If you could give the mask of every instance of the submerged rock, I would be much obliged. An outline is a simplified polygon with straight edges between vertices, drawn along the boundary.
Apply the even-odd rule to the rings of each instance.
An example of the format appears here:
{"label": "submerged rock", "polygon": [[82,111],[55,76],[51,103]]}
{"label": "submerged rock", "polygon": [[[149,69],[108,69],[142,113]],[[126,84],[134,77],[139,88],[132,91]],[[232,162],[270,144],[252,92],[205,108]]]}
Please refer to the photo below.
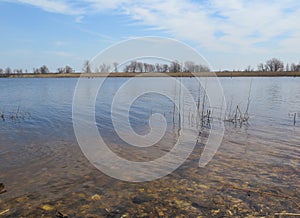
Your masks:
{"label": "submerged rock", "polygon": [[5,191],[6,193],[5,187],[3,183],[0,183],[0,194],[4,193]]}
{"label": "submerged rock", "polygon": [[132,202],[135,204],[142,204],[150,201],[151,199],[147,196],[143,195],[141,196],[137,196],[132,199]]}

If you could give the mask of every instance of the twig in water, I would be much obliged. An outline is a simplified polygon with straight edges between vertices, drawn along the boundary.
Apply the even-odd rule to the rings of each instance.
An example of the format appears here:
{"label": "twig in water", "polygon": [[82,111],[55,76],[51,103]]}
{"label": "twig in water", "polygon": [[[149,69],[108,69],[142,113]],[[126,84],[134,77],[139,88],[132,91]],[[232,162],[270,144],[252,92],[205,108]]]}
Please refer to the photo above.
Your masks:
{"label": "twig in water", "polygon": [[300,214],[293,213],[289,213],[283,212],[281,213],[276,213],[273,215],[277,218],[279,218],[283,216],[294,216],[292,217],[299,216],[300,218]]}
{"label": "twig in water", "polygon": [[0,212],[0,215],[3,215],[9,212],[10,210],[11,209],[7,209],[5,210]]}

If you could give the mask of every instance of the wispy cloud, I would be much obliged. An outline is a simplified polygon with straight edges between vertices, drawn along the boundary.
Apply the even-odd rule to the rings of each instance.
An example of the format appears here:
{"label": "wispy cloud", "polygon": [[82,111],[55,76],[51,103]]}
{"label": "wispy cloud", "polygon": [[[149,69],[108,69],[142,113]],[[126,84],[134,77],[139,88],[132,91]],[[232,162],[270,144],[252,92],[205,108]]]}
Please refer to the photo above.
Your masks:
{"label": "wispy cloud", "polygon": [[55,41],[54,44],[55,46],[60,47],[66,45],[66,42],[62,41]]}
{"label": "wispy cloud", "polygon": [[76,55],[69,52],[63,51],[45,51],[44,53],[53,55],[59,57],[67,58],[71,57],[75,57]]}
{"label": "wispy cloud", "polygon": [[75,22],[78,23],[82,23],[82,22],[84,18],[84,16],[78,16],[75,18]]}
{"label": "wispy cloud", "polygon": [[85,13],[85,11],[84,9],[73,4],[72,1],[64,0],[18,0],[0,0],[0,1],[9,2],[19,3],[24,4],[28,4],[42,9],[48,12],[65,14],[70,15],[76,15]]}

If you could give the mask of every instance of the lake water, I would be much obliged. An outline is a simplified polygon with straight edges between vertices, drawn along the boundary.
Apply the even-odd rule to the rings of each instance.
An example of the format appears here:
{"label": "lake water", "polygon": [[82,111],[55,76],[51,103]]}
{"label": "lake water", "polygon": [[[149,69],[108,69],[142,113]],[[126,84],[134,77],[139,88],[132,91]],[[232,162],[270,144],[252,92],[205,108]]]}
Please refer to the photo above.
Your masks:
{"label": "lake water", "polygon": [[[0,194],[0,215],[4,210],[3,217],[55,217],[59,212],[68,217],[228,217],[264,216],[271,217],[280,212],[300,213],[300,78],[221,78],[220,81],[225,93],[228,111],[234,111],[237,105],[245,112],[251,85],[251,101],[249,109],[249,123],[241,126],[230,123],[225,123],[226,130],[221,146],[211,162],[204,169],[197,166],[207,135],[203,134],[189,158],[181,167],[171,174],[155,181],[140,183],[123,182],[112,178],[102,173],[90,164],[81,151],[75,137],[72,120],[72,102],[77,79],[0,79],[0,115],[3,114],[0,119],[0,183],[4,183],[7,192]],[[137,161],[141,161],[158,158],[170,150],[178,136],[177,111],[170,100],[158,95],[145,95],[135,102],[130,113],[130,121],[133,129],[140,135],[149,132],[148,119],[152,113],[162,113],[166,119],[168,126],[164,138],[156,145],[144,152],[132,149],[118,137],[114,131],[110,117],[110,104],[115,92],[128,79],[122,78],[110,78],[105,83],[102,91],[96,102],[96,119],[99,130],[104,139],[113,151],[124,157]],[[85,95],[91,94],[87,86]],[[190,79],[185,77],[184,81],[188,84]],[[198,87],[191,87],[196,93]],[[123,113],[120,107],[119,113]]]}

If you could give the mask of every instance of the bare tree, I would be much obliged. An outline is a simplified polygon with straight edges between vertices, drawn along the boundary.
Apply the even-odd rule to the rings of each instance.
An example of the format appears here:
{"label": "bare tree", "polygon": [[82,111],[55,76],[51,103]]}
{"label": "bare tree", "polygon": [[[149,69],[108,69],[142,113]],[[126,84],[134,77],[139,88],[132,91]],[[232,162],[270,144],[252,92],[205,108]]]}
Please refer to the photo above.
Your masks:
{"label": "bare tree", "polygon": [[263,63],[260,63],[257,67],[258,71],[265,71],[265,67]]}
{"label": "bare tree", "polygon": [[254,71],[254,70],[249,64],[244,71],[246,72],[250,72]]}
{"label": "bare tree", "polygon": [[173,73],[181,72],[181,65],[177,62],[179,61],[173,61],[172,63],[171,61],[170,68],[170,72],[175,72]]}
{"label": "bare tree", "polygon": [[67,73],[73,73],[73,69],[69,66],[68,65],[64,68],[64,72]]}
{"label": "bare tree", "polygon": [[61,67],[57,69],[57,73],[61,74],[64,73],[64,68]]}
{"label": "bare tree", "polygon": [[287,62],[285,69],[286,72],[289,72],[290,70],[289,64]]}
{"label": "bare tree", "polygon": [[162,68],[160,64],[158,63],[156,63],[155,66],[155,72],[159,72],[157,73],[162,72]]}
{"label": "bare tree", "polygon": [[33,73],[36,74],[40,74],[41,72],[40,73],[40,68],[33,68]]}
{"label": "bare tree", "polygon": [[116,62],[113,62],[114,72],[118,72],[118,65],[120,65]]}
{"label": "bare tree", "polygon": [[8,75],[12,74],[12,71],[10,67],[7,67],[5,70],[5,74]]}
{"label": "bare tree", "polygon": [[88,60],[84,62],[83,71],[85,73],[91,73],[90,63]]}
{"label": "bare tree", "polygon": [[0,69],[0,74],[3,74],[4,72],[4,71],[1,67]]}
{"label": "bare tree", "polygon": [[169,66],[167,64],[163,64],[162,67],[162,72],[164,72],[164,73],[169,71]]}
{"label": "bare tree", "polygon": [[137,62],[135,61],[131,61],[130,65],[131,67],[131,72],[135,73],[136,72]]}
{"label": "bare tree", "polygon": [[141,72],[142,73],[144,69],[144,64],[141,62],[137,62],[136,67],[136,71]]}
{"label": "bare tree", "polygon": [[131,72],[135,73],[137,70],[137,64],[138,66],[137,61],[131,61],[130,64],[125,66],[124,69],[125,72]]}
{"label": "bare tree", "polygon": [[155,65],[153,64],[149,64],[148,67],[149,68],[149,72],[155,72]]}
{"label": "bare tree", "polygon": [[40,67],[40,73],[42,74],[46,74],[50,72],[47,66],[46,65],[42,65],[44,66]]}
{"label": "bare tree", "polygon": [[129,70],[130,66],[128,65],[126,65],[123,70],[125,72],[129,72]]}
{"label": "bare tree", "polygon": [[280,60],[276,58],[271,58],[273,59],[268,60],[266,63],[265,67],[267,67],[267,70],[272,72],[283,71],[284,67],[284,63]]}
{"label": "bare tree", "polygon": [[209,67],[209,66],[202,65],[198,65],[200,69],[198,69],[200,70],[196,72],[210,72],[211,71]]}
{"label": "bare tree", "polygon": [[186,61],[184,64],[184,71],[189,72],[195,72],[195,63],[191,61]]}
{"label": "bare tree", "polygon": [[300,63],[298,64],[292,63],[290,67],[290,71],[295,72],[300,72]]}
{"label": "bare tree", "polygon": [[101,64],[97,70],[99,73],[108,73],[110,70],[111,66],[107,64],[103,63],[104,64]]}

